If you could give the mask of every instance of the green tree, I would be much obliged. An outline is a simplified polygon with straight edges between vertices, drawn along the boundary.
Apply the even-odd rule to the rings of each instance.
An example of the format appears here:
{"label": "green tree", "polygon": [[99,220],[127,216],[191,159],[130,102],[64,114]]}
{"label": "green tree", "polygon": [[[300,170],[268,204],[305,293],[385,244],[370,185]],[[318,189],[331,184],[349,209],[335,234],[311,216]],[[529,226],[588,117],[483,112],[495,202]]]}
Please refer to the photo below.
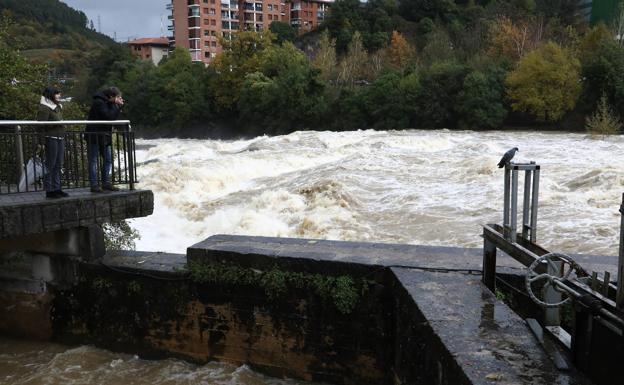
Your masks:
{"label": "green tree", "polygon": [[583,62],[582,74],[584,81],[583,100],[585,105],[593,109],[596,104],[603,93],[606,94],[609,104],[615,108],[621,115],[624,110],[624,48],[620,47],[616,42],[612,40],[602,42],[596,52]]}
{"label": "green tree", "polygon": [[292,42],[296,39],[297,34],[296,30],[288,23],[279,21],[272,21],[268,29],[275,35],[276,41],[279,45],[286,41]]}
{"label": "green tree", "polygon": [[595,56],[604,42],[613,40],[613,35],[607,26],[602,22],[588,30],[582,38],[579,44],[579,55],[583,63]]}
{"label": "green tree", "polygon": [[399,9],[401,13],[406,19],[414,21],[419,21],[424,18],[436,19],[438,18],[447,19],[457,12],[457,7],[454,1],[450,0],[405,0],[400,2]]}
{"label": "green tree", "polygon": [[217,56],[213,64],[213,68],[218,76],[215,76],[212,86],[215,97],[216,108],[222,113],[229,114],[233,114],[237,105],[243,83],[246,75],[254,72],[258,72],[260,68],[260,54],[266,49],[273,45],[274,36],[271,32],[266,32],[262,34],[250,31],[242,31],[234,35],[233,39],[221,39],[221,44],[223,47],[223,52]]}
{"label": "green tree", "polygon": [[402,76],[397,72],[392,71],[384,74],[377,79],[367,91],[367,96],[366,105],[373,127],[377,129],[402,129],[409,127],[409,116],[406,112],[403,91],[401,87]]}
{"label": "green tree", "polygon": [[48,70],[43,66],[33,65],[26,61],[18,52],[11,48],[6,43],[7,31],[10,23],[8,19],[2,18],[0,24],[0,118],[7,119],[19,119],[30,120],[34,119],[37,105],[42,91],[44,87],[44,80]]}
{"label": "green tree", "polygon": [[122,221],[104,224],[102,228],[104,235],[105,248],[108,250],[136,250],[136,240],[141,239],[140,234],[128,224],[127,220],[122,220]]}
{"label": "green tree", "polygon": [[90,103],[93,95],[104,87],[121,83],[129,70],[133,68],[136,59],[127,47],[120,45],[112,45],[99,51],[93,57],[89,66],[90,69],[86,83],[86,86],[82,94],[76,95],[79,100],[84,103]]}
{"label": "green tree", "polygon": [[420,73],[420,80],[421,88],[418,94],[415,107],[416,125],[425,128],[453,128],[457,125],[458,117],[455,107],[457,100],[457,96],[462,91],[464,80],[467,70],[465,66],[456,62],[439,62],[432,65]]}
{"label": "green tree", "polygon": [[491,129],[500,128],[507,114],[506,108],[504,104],[504,83],[506,72],[504,68],[496,66],[492,66],[485,72],[474,70],[467,75],[464,80],[462,89],[459,94],[457,102],[458,126],[463,129],[482,129],[486,128]]}
{"label": "green tree", "polygon": [[325,113],[324,86],[319,77],[319,71],[313,68],[306,56],[289,42],[285,42],[282,46],[272,46],[263,51],[259,56],[259,71],[253,72],[245,76],[238,103],[241,124],[248,127],[254,133],[282,134],[297,130],[318,128],[320,119]]}
{"label": "green tree", "polygon": [[557,122],[569,111],[574,108],[581,91],[580,76],[580,63],[569,50],[551,42],[543,45],[521,59],[516,69],[509,74],[506,79],[507,95],[512,101],[511,105],[514,110],[533,114],[540,121]]}

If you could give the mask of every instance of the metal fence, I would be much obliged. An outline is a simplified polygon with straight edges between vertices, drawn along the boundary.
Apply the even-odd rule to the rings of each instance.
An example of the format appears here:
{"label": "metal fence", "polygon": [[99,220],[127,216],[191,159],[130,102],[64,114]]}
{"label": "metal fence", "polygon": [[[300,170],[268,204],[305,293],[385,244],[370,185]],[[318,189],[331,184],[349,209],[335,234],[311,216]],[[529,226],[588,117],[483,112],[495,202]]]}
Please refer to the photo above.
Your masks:
{"label": "metal fence", "polygon": [[[66,121],[52,122],[30,121],[0,121],[0,194],[8,194],[43,191],[43,179],[46,174],[45,138],[41,131],[41,126],[62,125],[66,128],[64,136],[65,146],[64,162],[61,177],[61,184],[63,189],[85,188],[90,186],[88,167],[88,142],[94,143],[97,148],[111,141],[112,163],[110,178],[110,185],[126,185],[132,190],[136,181],[136,157],[135,138],[129,121]],[[112,133],[104,132],[85,132],[83,128],[88,124],[107,125],[113,127]],[[97,181],[102,181],[102,155],[97,155]]]}

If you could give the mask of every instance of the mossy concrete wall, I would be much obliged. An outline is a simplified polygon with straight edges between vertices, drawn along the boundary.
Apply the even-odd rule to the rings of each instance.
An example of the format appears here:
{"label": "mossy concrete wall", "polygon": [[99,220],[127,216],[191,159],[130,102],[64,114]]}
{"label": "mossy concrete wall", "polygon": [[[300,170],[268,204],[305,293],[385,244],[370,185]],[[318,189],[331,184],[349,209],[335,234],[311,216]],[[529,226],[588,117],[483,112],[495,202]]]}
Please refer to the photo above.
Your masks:
{"label": "mossy concrete wall", "polygon": [[80,268],[80,280],[75,287],[55,292],[51,320],[53,341],[72,344],[92,344],[116,351],[132,352],[148,358],[178,357],[198,362],[216,360],[238,364],[250,364],[269,374],[337,384],[388,384],[392,382],[389,375],[393,348],[393,329],[392,302],[384,285],[373,280],[366,281],[366,287],[359,286],[358,302],[347,312],[340,310],[333,298],[289,284],[277,295],[255,284],[203,283],[190,279],[182,272],[161,277],[130,274],[111,270],[100,265],[82,264]]}

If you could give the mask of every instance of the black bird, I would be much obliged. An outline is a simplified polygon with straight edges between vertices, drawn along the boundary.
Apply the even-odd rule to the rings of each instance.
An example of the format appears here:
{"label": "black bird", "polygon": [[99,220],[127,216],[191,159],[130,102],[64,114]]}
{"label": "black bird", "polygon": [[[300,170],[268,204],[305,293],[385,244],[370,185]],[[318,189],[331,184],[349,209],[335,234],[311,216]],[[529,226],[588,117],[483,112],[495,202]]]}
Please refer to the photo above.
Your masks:
{"label": "black bird", "polygon": [[502,168],[508,163],[512,160],[515,155],[515,153],[519,151],[517,147],[514,147],[506,152],[503,156],[498,164],[498,168]]}

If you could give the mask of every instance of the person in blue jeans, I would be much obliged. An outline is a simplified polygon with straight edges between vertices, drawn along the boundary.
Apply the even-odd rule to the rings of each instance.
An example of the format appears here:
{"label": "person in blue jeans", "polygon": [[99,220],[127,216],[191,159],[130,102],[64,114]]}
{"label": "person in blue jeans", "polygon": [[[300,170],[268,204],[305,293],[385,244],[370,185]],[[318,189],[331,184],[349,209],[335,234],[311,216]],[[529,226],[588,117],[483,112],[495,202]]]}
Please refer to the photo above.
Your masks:
{"label": "person in blue jeans", "polygon": [[[61,125],[41,126],[45,149],[45,163],[47,171],[44,177],[44,185],[46,193],[46,198],[63,198],[69,195],[61,190],[61,170],[63,166],[65,147],[65,128]],[[37,115],[37,120],[42,121],[62,121],[62,106],[60,102],[61,92],[59,89],[52,87],[46,87],[43,92],[41,97]]]}
{"label": "person in blue jeans", "polygon": [[[112,125],[89,124],[85,131],[85,136],[87,144],[88,169],[91,192],[97,193],[105,191],[117,191],[118,189],[111,184],[110,177],[112,166]],[[88,120],[97,120],[102,121],[111,120],[117,120],[121,112],[122,107],[124,103],[120,90],[115,87],[109,87],[94,95],[92,104],[88,116]],[[100,180],[98,180],[98,163],[101,163],[100,172]]]}

